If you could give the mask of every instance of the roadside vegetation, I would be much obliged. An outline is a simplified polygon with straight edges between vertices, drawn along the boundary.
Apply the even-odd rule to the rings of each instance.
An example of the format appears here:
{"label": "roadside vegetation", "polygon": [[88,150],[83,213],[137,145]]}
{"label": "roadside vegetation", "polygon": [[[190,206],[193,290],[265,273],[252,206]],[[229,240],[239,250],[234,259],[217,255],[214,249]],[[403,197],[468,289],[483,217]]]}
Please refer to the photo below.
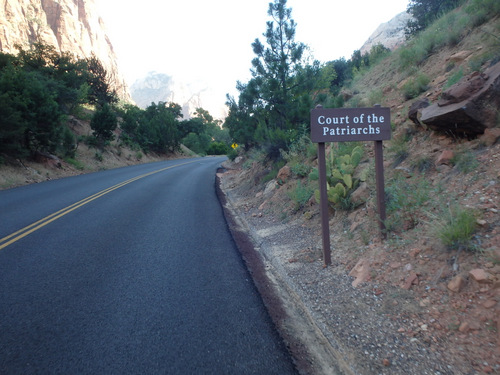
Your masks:
{"label": "roadside vegetation", "polygon": [[[376,104],[389,105],[387,92],[399,92],[401,102],[417,99],[430,89],[434,76],[425,68],[434,55],[447,48],[451,49],[483,25],[500,14],[500,3],[489,0],[409,1],[408,10],[413,16],[406,29],[407,42],[393,53],[381,45],[376,45],[366,54],[354,50],[350,59],[340,59],[323,63],[311,59],[306,46],[295,41],[295,25],[285,1],[276,1],[268,8],[271,21],[267,26],[264,42],[256,39],[252,46],[256,57],[251,61],[252,77],[247,83],[238,82],[239,98],[228,97],[229,115],[224,124],[232,139],[241,146],[228,155],[232,160],[239,155],[244,157],[248,169],[255,163],[267,171],[260,184],[276,179],[281,166],[288,165],[293,175],[286,193],[291,209],[288,215],[281,213],[282,219],[299,212],[309,214],[307,208],[308,202],[320,200],[317,185],[318,175],[315,153],[316,147],[309,139],[310,110],[319,104],[326,108],[351,107],[368,107]],[[430,135],[399,121],[393,124],[393,139],[386,143],[386,159],[390,161],[392,167],[386,179],[386,192],[388,216],[385,224],[390,237],[398,239],[402,232],[419,231],[428,226],[436,228],[435,236],[451,249],[457,244],[470,250],[479,249],[473,243],[476,226],[470,226],[470,212],[459,205],[452,209],[443,202],[453,200],[453,192],[445,192],[441,185],[432,186],[426,176],[436,169],[431,156],[423,154],[414,155],[415,142],[424,142]],[[368,207],[374,205],[374,182],[373,151],[371,145],[346,143],[327,146],[328,201],[333,211],[353,212],[359,207],[360,201],[352,202],[351,195],[365,181],[371,194],[362,198]],[[450,62],[446,68],[449,78],[443,87],[449,87],[471,72],[480,70],[485,62],[495,63],[500,57],[500,28],[482,30],[482,40],[488,47],[473,56],[466,65],[457,66]],[[466,146],[457,150],[449,164],[458,172],[465,175],[474,173],[478,166],[475,153]],[[383,81],[400,83],[396,86],[384,85]],[[393,173],[392,169],[405,164],[398,170],[406,173]],[[460,142],[459,138],[451,136],[452,142]],[[463,238],[455,238],[457,232],[463,233]]]}
{"label": "roadside vegetation", "polygon": [[[5,158],[32,158],[39,154],[53,154],[68,160],[75,160],[78,144],[82,142],[97,148],[96,157],[102,156],[102,151],[114,141],[142,153],[154,152],[160,154],[166,154],[178,151],[182,142],[198,155],[214,154],[225,154],[229,151],[231,142],[228,132],[221,128],[220,121],[216,120],[204,109],[198,108],[192,118],[183,120],[180,105],[173,103],[153,103],[145,109],[119,101],[116,93],[113,89],[107,72],[97,58],[76,59],[70,54],[57,52],[52,46],[36,42],[27,50],[19,46],[17,55],[0,53],[0,165]],[[92,134],[77,136],[70,127],[72,118],[90,123]]]}

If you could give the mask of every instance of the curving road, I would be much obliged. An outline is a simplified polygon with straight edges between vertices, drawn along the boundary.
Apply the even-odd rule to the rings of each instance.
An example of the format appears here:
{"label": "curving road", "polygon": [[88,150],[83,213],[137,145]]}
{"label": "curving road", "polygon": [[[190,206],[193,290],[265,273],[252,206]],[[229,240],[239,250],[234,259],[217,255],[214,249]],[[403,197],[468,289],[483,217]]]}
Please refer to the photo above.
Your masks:
{"label": "curving road", "polygon": [[215,191],[215,171],[224,158],[199,158],[162,162],[111,170],[12,189],[0,192],[0,374],[295,374],[291,359],[275,330],[228,231]]}

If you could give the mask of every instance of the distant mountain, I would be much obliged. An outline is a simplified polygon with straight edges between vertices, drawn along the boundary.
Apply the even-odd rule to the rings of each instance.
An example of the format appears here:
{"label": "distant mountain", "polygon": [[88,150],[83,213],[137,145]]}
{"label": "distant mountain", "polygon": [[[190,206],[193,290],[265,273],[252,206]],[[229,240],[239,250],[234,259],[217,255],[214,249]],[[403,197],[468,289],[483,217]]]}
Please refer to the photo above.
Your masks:
{"label": "distant mountain", "polygon": [[113,47],[106,33],[103,21],[98,15],[95,0],[0,0],[0,51],[7,53],[18,53],[14,45],[19,44],[27,48],[31,43],[40,41],[53,46],[59,51],[72,53],[79,58],[86,58],[95,55],[101,62],[108,73],[111,85],[117,92],[120,98],[130,101],[130,95],[126,84],[118,69],[117,60]]}
{"label": "distant mountain", "polygon": [[404,31],[408,21],[413,17],[405,11],[397,15],[389,21],[380,25],[367,40],[360,49],[362,54],[369,53],[371,49],[374,45],[381,44],[390,49],[393,50],[404,43],[405,39],[405,35]]}
{"label": "distant mountain", "polygon": [[139,107],[144,108],[148,107],[152,102],[156,103],[161,102],[172,102],[181,105],[184,118],[188,119],[197,108],[203,108],[202,101],[202,95],[205,90],[192,84],[179,83],[172,77],[166,74],[155,72],[150,72],[146,77],[136,80],[130,88],[132,98]]}

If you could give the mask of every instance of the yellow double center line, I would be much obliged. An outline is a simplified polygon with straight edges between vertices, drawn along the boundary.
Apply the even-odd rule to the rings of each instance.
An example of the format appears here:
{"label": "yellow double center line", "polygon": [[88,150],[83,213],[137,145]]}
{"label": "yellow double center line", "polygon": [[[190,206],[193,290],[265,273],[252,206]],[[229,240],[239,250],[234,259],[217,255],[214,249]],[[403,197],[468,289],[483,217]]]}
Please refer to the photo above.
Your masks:
{"label": "yellow double center line", "polygon": [[108,188],[77,202],[27,226],[1,239],[0,240],[0,250],[25,237],[39,229],[75,210],[109,193],[133,182],[151,175],[176,167],[196,162],[197,161],[190,161],[150,172],[130,179]]}

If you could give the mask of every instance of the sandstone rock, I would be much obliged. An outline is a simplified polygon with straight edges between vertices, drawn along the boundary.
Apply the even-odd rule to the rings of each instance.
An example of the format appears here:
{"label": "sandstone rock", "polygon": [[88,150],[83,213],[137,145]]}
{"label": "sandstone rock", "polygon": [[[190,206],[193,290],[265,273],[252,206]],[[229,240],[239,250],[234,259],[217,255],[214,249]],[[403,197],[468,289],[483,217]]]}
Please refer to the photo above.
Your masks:
{"label": "sandstone rock", "polygon": [[278,184],[282,185],[287,181],[290,179],[291,174],[291,170],[289,166],[286,165],[280,169],[278,173],[277,178]]}
{"label": "sandstone rock", "polygon": [[493,371],[494,371],[492,367],[488,365],[486,365],[482,367],[482,371],[487,374],[493,373]]}
{"label": "sandstone rock", "polygon": [[410,289],[412,285],[418,285],[418,275],[415,273],[411,273],[410,276],[407,277],[403,286],[403,289],[409,290]]}
{"label": "sandstone rock", "polygon": [[469,323],[465,322],[462,322],[459,327],[459,331],[463,333],[467,333],[470,329]]}
{"label": "sandstone rock", "polygon": [[97,7],[94,0],[77,1],[73,0],[1,0],[0,5],[0,51],[7,53],[17,54],[16,43],[26,47],[37,40],[53,46],[59,51],[69,52],[81,58],[89,58],[94,54],[102,63],[107,72],[112,88],[116,90],[120,98],[131,101],[130,95],[126,84],[118,69],[116,56],[112,45],[106,33],[104,23],[97,13]]}
{"label": "sandstone rock", "polygon": [[451,150],[444,150],[440,155],[437,160],[436,163],[436,165],[443,165],[441,164],[449,165],[451,164],[451,160],[452,160],[454,156],[454,152]]}
{"label": "sandstone rock", "polygon": [[258,210],[262,211],[263,210],[264,210],[268,202],[267,200],[263,202],[258,208]]}
{"label": "sandstone rock", "polygon": [[347,89],[343,88],[340,94],[345,102],[351,99],[354,95],[355,94],[351,91]]}
{"label": "sandstone rock", "polygon": [[476,282],[481,283],[490,283],[493,281],[490,279],[490,275],[483,269],[474,269],[470,271],[469,270],[469,274]]}
{"label": "sandstone rock", "polygon": [[361,258],[354,267],[349,274],[349,276],[352,276],[356,278],[352,283],[352,287],[357,287],[360,283],[365,282],[370,279],[370,263],[367,259],[363,258]]}
{"label": "sandstone rock", "polygon": [[370,195],[370,191],[367,184],[363,181],[356,190],[350,195],[351,203],[356,207],[364,203],[369,199]]}
{"label": "sandstone rock", "polygon": [[412,104],[409,109],[408,114],[408,118],[413,121],[416,125],[423,125],[420,120],[422,113],[421,109],[428,107],[430,104],[428,99],[424,98],[425,99],[420,99],[412,103]]}
{"label": "sandstone rock", "polygon": [[500,63],[497,63],[481,74],[477,72],[467,76],[444,92],[440,101],[426,108],[422,109],[421,121],[430,127],[435,130],[461,135],[476,135],[483,134],[486,128],[492,128],[496,126],[497,109],[500,105]]}
{"label": "sandstone rock", "polygon": [[55,168],[62,168],[62,164],[59,158],[56,156],[48,153],[37,151],[35,154],[34,158],[38,163],[45,164],[50,167]]}
{"label": "sandstone rock", "polygon": [[447,60],[455,63],[459,63],[465,60],[469,56],[470,56],[472,52],[468,51],[461,51],[459,52],[458,52],[449,57]]}
{"label": "sandstone rock", "polygon": [[400,174],[406,178],[411,178],[413,175],[412,171],[408,168],[401,166],[399,166],[395,168],[395,172],[399,174]]}
{"label": "sandstone rock", "polygon": [[263,194],[266,197],[272,194],[276,189],[277,185],[277,181],[273,179],[267,183],[264,191]]}
{"label": "sandstone rock", "polygon": [[481,141],[487,146],[491,146],[495,144],[498,140],[500,137],[500,128],[492,128],[490,129],[485,129],[485,130],[484,134],[480,137],[480,141]]}
{"label": "sandstone rock", "polygon": [[467,282],[465,278],[461,275],[458,275],[452,279],[448,284],[447,286],[449,290],[450,290],[457,293],[461,291],[465,286]]}
{"label": "sandstone rock", "polygon": [[489,309],[495,307],[497,303],[495,300],[488,300],[484,302],[482,303],[484,304],[482,304],[484,308]]}
{"label": "sandstone rock", "polygon": [[500,249],[496,249],[490,252],[492,253],[489,254],[494,262],[499,263],[500,261]]}

